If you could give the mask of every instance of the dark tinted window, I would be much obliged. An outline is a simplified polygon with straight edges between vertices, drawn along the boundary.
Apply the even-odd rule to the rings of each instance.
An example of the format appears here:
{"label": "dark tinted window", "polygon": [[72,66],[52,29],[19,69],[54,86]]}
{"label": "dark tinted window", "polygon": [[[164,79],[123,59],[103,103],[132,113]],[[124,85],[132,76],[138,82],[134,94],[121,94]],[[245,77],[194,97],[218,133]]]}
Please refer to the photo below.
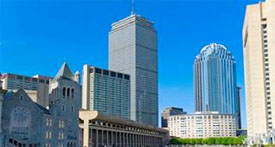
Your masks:
{"label": "dark tinted window", "polygon": [[116,73],[111,71],[111,75],[112,77],[116,77]]}
{"label": "dark tinted window", "polygon": [[42,79],[41,80],[40,78],[39,83],[44,83],[46,81]]}
{"label": "dark tinted window", "polygon": [[122,78],[123,75],[120,73],[118,73],[118,78]]}
{"label": "dark tinted window", "polygon": [[24,78],[21,76],[17,76],[17,79],[22,80]]}
{"label": "dark tinted window", "polygon": [[109,75],[109,72],[107,70],[103,70],[103,74],[105,75]]}
{"label": "dark tinted window", "polygon": [[95,72],[101,74],[101,69],[95,68]]}
{"label": "dark tinted window", "polygon": [[124,75],[124,79],[125,79],[129,80],[130,78],[130,76],[128,75]]}

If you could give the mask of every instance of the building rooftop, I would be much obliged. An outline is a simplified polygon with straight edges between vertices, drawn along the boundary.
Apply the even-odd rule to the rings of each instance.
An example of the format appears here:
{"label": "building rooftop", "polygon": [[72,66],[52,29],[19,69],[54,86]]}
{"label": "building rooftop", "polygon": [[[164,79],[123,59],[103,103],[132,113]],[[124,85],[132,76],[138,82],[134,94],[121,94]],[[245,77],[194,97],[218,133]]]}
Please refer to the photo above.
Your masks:
{"label": "building rooftop", "polygon": [[116,22],[112,23],[112,30],[115,30],[120,28],[128,24],[135,22],[139,24],[147,27],[154,30],[153,26],[153,22],[150,21],[140,15],[135,14],[131,14],[131,15]]}
{"label": "building rooftop", "polygon": [[165,133],[167,133],[167,130],[155,127],[150,125],[146,125],[135,121],[129,120],[124,119],[120,117],[110,116],[112,115],[106,115],[101,113],[97,111],[81,110],[80,109],[79,115],[80,119],[85,120],[91,120],[95,119],[97,120],[101,120],[105,122],[107,122],[119,124],[126,126],[130,126],[143,128],[148,129],[153,131],[157,131]]}

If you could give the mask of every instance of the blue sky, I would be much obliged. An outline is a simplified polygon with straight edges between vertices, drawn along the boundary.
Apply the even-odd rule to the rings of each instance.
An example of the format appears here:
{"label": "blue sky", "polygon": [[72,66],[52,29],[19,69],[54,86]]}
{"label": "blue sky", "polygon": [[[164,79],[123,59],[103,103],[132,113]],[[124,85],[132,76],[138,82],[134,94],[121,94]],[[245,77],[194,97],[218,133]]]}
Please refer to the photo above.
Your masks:
{"label": "blue sky", "polygon": [[[87,63],[91,65],[107,68],[108,58],[108,35],[111,23],[119,20],[129,15],[131,10],[131,0],[0,0],[0,72],[5,72],[16,73],[26,75],[33,75],[37,74],[54,76],[65,59],[73,71],[82,70],[82,65]],[[237,60],[237,73],[238,83],[242,88],[242,117],[244,126],[246,128],[245,117],[244,83],[242,41],[242,27],[246,5],[258,2],[258,0],[135,0],[135,7],[136,13],[141,15],[154,22],[158,34],[159,80],[159,108],[160,112],[167,106],[183,107],[187,112],[194,112],[193,71],[193,61],[203,46],[213,42],[224,44],[230,50]]]}

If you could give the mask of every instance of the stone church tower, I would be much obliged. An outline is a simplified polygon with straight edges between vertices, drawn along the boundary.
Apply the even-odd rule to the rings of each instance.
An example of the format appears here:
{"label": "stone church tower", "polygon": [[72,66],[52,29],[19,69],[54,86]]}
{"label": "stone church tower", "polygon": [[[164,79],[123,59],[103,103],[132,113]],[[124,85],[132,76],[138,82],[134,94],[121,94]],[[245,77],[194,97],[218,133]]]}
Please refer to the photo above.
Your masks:
{"label": "stone church tower", "polygon": [[64,63],[53,80],[50,81],[49,88],[49,96],[50,102],[49,107],[49,111],[54,115],[60,116],[65,118],[65,124],[61,124],[61,125],[65,125],[66,128],[69,128],[65,134],[66,138],[68,138],[67,146],[72,146],[77,147],[79,146],[78,141],[78,132],[79,132],[78,128],[79,112],[81,96],[81,87],[75,79],[75,77],[71,71],[66,63]]}

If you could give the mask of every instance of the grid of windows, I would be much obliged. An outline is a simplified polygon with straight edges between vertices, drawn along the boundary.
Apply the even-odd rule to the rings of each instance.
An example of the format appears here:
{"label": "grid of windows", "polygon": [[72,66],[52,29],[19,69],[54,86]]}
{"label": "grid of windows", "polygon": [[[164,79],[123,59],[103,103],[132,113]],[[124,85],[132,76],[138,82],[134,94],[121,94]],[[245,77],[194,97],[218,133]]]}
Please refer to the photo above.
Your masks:
{"label": "grid of windows", "polygon": [[92,67],[90,68],[95,70],[89,70],[92,71],[96,70],[95,71],[97,72],[90,72],[89,76],[90,78],[90,109],[92,110],[96,110],[104,114],[107,114],[122,117],[126,119],[130,119],[130,76],[125,74],[115,72]]}
{"label": "grid of windows", "polygon": [[269,61],[268,44],[267,24],[262,24],[262,30],[263,46],[264,62],[265,84],[265,91],[267,107],[267,117],[268,121],[267,126],[268,124],[268,129],[272,129],[272,114],[271,110],[272,108],[270,96],[271,96],[270,84],[270,80],[269,65]]}
{"label": "grid of windows", "polygon": [[168,128],[170,135],[170,136],[174,136],[184,138],[197,138],[216,137],[222,137],[235,136],[235,134],[236,128],[234,115],[212,114],[196,114],[186,115],[182,114],[184,115],[180,115],[172,116],[168,117]]}

